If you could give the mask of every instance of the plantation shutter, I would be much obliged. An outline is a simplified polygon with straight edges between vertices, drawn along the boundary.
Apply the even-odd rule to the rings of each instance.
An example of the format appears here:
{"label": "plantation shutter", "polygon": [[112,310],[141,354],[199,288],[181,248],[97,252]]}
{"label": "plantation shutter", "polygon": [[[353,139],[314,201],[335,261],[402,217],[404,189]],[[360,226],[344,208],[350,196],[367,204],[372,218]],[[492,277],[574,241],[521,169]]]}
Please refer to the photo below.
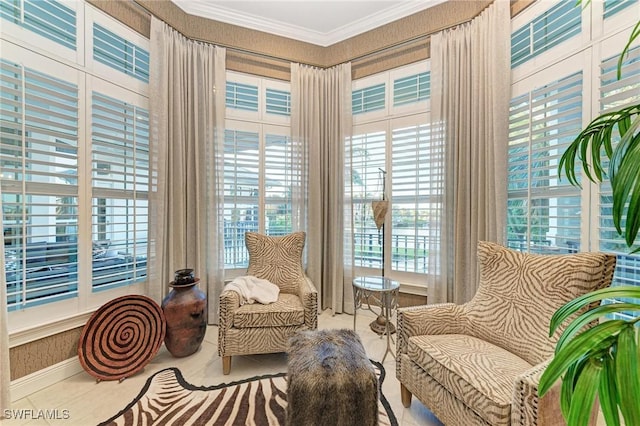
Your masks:
{"label": "plantation shutter", "polygon": [[46,1],[40,0],[24,0],[22,1],[4,1],[0,2],[0,16],[7,21],[11,22],[72,50],[76,50],[76,14],[74,10],[68,7],[61,2],[53,0]]}
{"label": "plantation shutter", "polygon": [[[617,64],[619,55],[613,56],[602,61],[600,67],[600,113],[604,113],[640,102],[640,46],[630,50],[622,69],[622,79],[617,80]],[[626,245],[623,237],[618,234],[614,226],[612,216],[612,192],[609,180],[605,180],[600,186],[599,209],[599,244],[601,250],[617,253],[617,261],[614,279],[614,285],[640,285],[640,256],[627,254],[630,250]],[[619,140],[619,136],[616,132],[615,142]],[[607,162],[604,167],[608,167]]]}
{"label": "plantation shutter", "polygon": [[581,131],[582,99],[582,72],[578,72],[512,99],[510,107],[508,171],[508,246],[519,250],[540,253],[558,253],[579,251],[581,198],[580,189],[571,185],[566,178],[560,180],[558,174],[559,159],[573,139]]}
{"label": "plantation shutter", "polygon": [[258,110],[258,88],[257,86],[234,82],[228,82],[226,84],[226,107],[236,109],[257,112]]}
{"label": "plantation shutter", "polygon": [[247,231],[257,232],[259,228],[259,192],[260,188],[259,175],[259,132],[234,130],[227,128],[225,132],[224,151],[224,213],[225,267],[234,268],[248,266],[248,254],[246,250],[244,236]]}
{"label": "plantation shutter", "polygon": [[134,77],[141,81],[148,83],[149,79],[149,52],[100,25],[94,22],[93,27],[93,59],[123,73]]}
{"label": "plantation shutter", "polygon": [[392,204],[392,240],[391,244],[392,254],[392,270],[397,271],[423,273],[427,273],[427,261],[429,214],[431,208],[440,202],[429,189],[434,179],[433,173],[440,173],[442,169],[437,165],[441,160],[440,149],[430,139],[431,134],[429,124],[393,127],[397,127],[392,130],[392,180],[391,191],[393,195]]}
{"label": "plantation shutter", "polygon": [[94,290],[136,283],[144,280],[147,274],[148,202],[147,200],[149,180],[149,119],[147,110],[94,91],[92,97],[92,281]]}
{"label": "plantation shutter", "polygon": [[356,130],[356,134],[352,139],[351,147],[352,151],[352,198],[354,218],[354,254],[356,266],[378,268],[382,267],[382,241],[381,236],[374,222],[371,201],[382,199],[383,181],[381,169],[386,170],[385,157],[386,131],[374,131],[361,133]]}
{"label": "plantation shutter", "polygon": [[354,115],[384,109],[385,105],[386,87],[385,83],[382,83],[352,91],[352,112]]}
{"label": "plantation shutter", "polygon": [[270,114],[280,115],[285,116],[290,116],[291,112],[291,96],[290,92],[267,88],[266,91],[266,112]]}
{"label": "plantation shutter", "polygon": [[581,7],[576,7],[573,1],[560,1],[542,14],[512,33],[511,40],[511,64],[513,68],[547,51],[565,41],[581,33]]}
{"label": "plantation shutter", "polygon": [[77,262],[78,228],[78,88],[75,84],[2,59],[0,65],[2,81],[0,130],[1,134],[0,161],[3,205],[8,305],[9,310],[76,296],[78,287]]}
{"label": "plantation shutter", "polygon": [[424,72],[412,76],[404,77],[394,80],[393,87],[393,103],[394,107],[400,106],[427,100],[430,96],[430,72]]}
{"label": "plantation shutter", "polygon": [[616,14],[630,6],[638,3],[638,0],[604,0],[604,18],[606,19]]}
{"label": "plantation shutter", "polygon": [[264,169],[265,207],[265,223],[266,233],[270,235],[285,235],[292,232],[292,184],[298,181],[300,172],[293,162],[291,141],[290,137],[280,135],[266,134],[265,139]]}

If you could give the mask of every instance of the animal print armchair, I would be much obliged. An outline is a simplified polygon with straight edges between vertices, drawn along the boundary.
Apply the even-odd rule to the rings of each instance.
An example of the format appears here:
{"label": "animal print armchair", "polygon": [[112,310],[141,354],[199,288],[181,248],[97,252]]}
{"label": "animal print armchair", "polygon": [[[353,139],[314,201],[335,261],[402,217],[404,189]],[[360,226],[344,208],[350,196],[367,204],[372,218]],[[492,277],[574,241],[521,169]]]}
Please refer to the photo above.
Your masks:
{"label": "animal print armchair", "polygon": [[302,256],[306,235],[303,231],[283,236],[268,236],[248,231],[245,235],[245,242],[250,257],[247,275],[267,280],[279,287],[280,291],[276,302],[269,304],[241,304],[240,296],[236,291],[225,290],[220,296],[218,352],[222,358],[224,375],[230,373],[232,356],[283,352],[287,350],[288,341],[297,331],[317,329],[317,291],[314,285],[304,272],[302,265]]}
{"label": "animal print armchair", "polygon": [[562,255],[540,255],[520,253],[492,243],[480,242],[478,246],[480,281],[476,295],[470,302],[460,305],[449,303],[403,308],[398,311],[398,330],[396,374],[401,384],[401,396],[404,407],[410,407],[412,394],[425,404],[445,425],[564,425],[559,405],[559,383],[540,400],[537,392],[540,376],[551,359],[561,331],[556,332],[552,338],[548,337],[550,318],[559,307],[578,296],[611,285],[616,259],[613,255],[601,253],[582,253]]}

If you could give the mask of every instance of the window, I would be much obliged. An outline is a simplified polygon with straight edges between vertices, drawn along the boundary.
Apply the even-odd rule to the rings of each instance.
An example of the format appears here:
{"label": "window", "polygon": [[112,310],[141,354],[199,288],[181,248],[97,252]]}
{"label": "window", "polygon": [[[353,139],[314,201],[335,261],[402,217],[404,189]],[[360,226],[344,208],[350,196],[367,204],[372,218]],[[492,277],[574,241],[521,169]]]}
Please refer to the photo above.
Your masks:
{"label": "window", "polygon": [[392,130],[392,180],[393,205],[391,213],[392,221],[392,270],[425,274],[427,273],[427,255],[429,246],[431,211],[439,205],[440,200],[425,182],[432,182],[434,175],[441,175],[441,169],[437,166],[441,159],[440,143],[433,143],[430,126],[426,124],[395,123]]}
{"label": "window", "polygon": [[512,67],[515,67],[577,35],[581,33],[581,8],[576,6],[574,1],[560,1],[546,11],[512,33],[511,44],[511,55]]}
{"label": "window", "polygon": [[440,161],[439,145],[432,142],[432,133],[425,114],[390,120],[381,127],[377,122],[355,127],[358,133],[352,137],[352,179],[351,186],[354,217],[355,265],[364,268],[382,268],[383,255],[382,240],[382,230],[374,224],[372,203],[383,199],[383,189],[385,199],[390,201],[390,212],[386,222],[386,237],[390,238],[385,257],[390,257],[391,271],[427,274],[427,254],[429,243],[430,213],[440,201],[431,191],[427,182],[431,182],[434,173],[442,173],[436,162]]}
{"label": "window", "polygon": [[[640,101],[640,47],[633,45],[624,63],[622,80],[616,79],[617,54],[626,43],[631,30],[635,24],[640,5],[637,1],[607,1],[603,3],[591,2],[583,16],[591,16],[591,22],[582,29],[577,44],[557,44],[547,48],[552,55],[539,62],[528,62],[529,67],[512,68],[512,97],[510,113],[507,231],[510,246],[523,251],[542,253],[561,253],[583,251],[605,251],[617,254],[617,264],[613,285],[640,285],[640,256],[630,254],[623,239],[614,229],[611,214],[611,190],[608,180],[599,186],[581,178],[582,188],[572,187],[565,176],[557,176],[558,160],[574,137],[599,113]],[[558,2],[547,11],[540,11],[538,2],[513,20],[536,22],[549,18],[552,10],[560,10],[566,2]],[[616,13],[624,9],[629,13]],[[516,29],[513,38],[521,31]]]}
{"label": "window", "polygon": [[76,318],[114,297],[143,291],[140,285],[146,278],[147,224],[147,197],[149,173],[147,91],[143,76],[148,76],[148,40],[84,2],[27,1],[0,3],[2,25],[11,27],[11,33],[2,31],[1,74],[0,163],[8,290],[9,328],[36,328],[43,323],[55,324],[57,320]]}
{"label": "window", "polygon": [[122,37],[107,29],[98,23],[94,23],[93,30],[93,58],[98,61],[125,74],[130,75],[148,84],[149,76],[149,53],[145,50]]}
{"label": "window", "polygon": [[93,290],[101,290],[142,281],[146,276],[148,209],[147,199],[149,172],[149,135],[148,112],[144,109],[97,92],[93,92],[92,99],[92,282]]}
{"label": "window", "polygon": [[226,87],[226,106],[229,108],[258,112],[258,87],[250,85],[234,82],[227,82]]}
{"label": "window", "polygon": [[510,110],[508,214],[508,243],[510,247],[541,253],[572,252],[579,248],[581,198],[580,189],[569,184],[566,178],[561,181],[557,175],[559,159],[575,135],[580,132],[582,121],[582,74],[578,72],[533,90],[512,100]]}
{"label": "window", "polygon": [[263,79],[229,71],[227,77],[226,115],[227,115],[224,145],[224,219],[225,268],[229,270],[246,268],[248,264],[248,253],[245,246],[244,234],[248,231],[259,232],[271,235],[286,235],[294,230],[292,206],[292,188],[300,182],[302,172],[295,163],[295,150],[290,137],[290,92],[288,83],[267,79]]}
{"label": "window", "polygon": [[286,116],[290,116],[291,110],[291,95],[289,91],[278,90],[267,88],[266,91],[266,109],[267,113],[281,115]]}
{"label": "window", "polygon": [[386,85],[383,83],[352,91],[352,113],[355,114],[365,113],[378,110],[385,109]]}
{"label": "window", "polygon": [[415,75],[399,78],[394,80],[393,89],[393,105],[396,106],[411,104],[421,101],[426,100],[430,97],[430,72],[424,72]]}
{"label": "window", "polygon": [[359,128],[359,133],[353,136],[351,145],[352,155],[352,196],[354,220],[354,249],[355,265],[361,267],[382,268],[382,235],[374,223],[371,203],[375,200],[381,200],[383,196],[383,183],[386,171],[386,130],[377,130],[367,131]]}
{"label": "window", "polygon": [[78,81],[70,81],[2,59],[0,63],[2,74],[1,158],[5,248],[7,255],[7,282],[8,306],[10,310],[75,296],[77,292],[78,194]]}
{"label": "window", "polygon": [[[441,173],[435,162],[438,156],[429,122],[430,73],[426,61],[355,81],[353,87],[354,127],[350,153],[352,182],[345,182],[353,203],[354,251],[355,266],[360,269],[359,274],[376,274],[384,266],[386,275],[402,281],[404,286],[413,285],[418,288],[417,292],[424,291],[424,276],[427,272],[427,257],[430,227],[430,210],[440,201],[431,192],[429,186],[434,173]],[[378,229],[373,219],[372,202],[383,199],[390,201],[384,229]]]}
{"label": "window", "polygon": [[239,267],[248,265],[248,255],[245,248],[244,235],[247,231],[255,232],[259,231],[259,166],[257,161],[259,156],[260,135],[258,131],[253,132],[227,129],[225,133],[224,150],[224,225],[225,247],[225,267]]}
{"label": "window", "polygon": [[21,1],[4,1],[0,2],[0,15],[2,19],[20,26],[30,31],[57,43],[67,48],[76,50],[76,15],[75,11],[61,2],[53,0],[46,1],[38,0],[23,0]]}
{"label": "window", "polygon": [[299,182],[301,173],[294,161],[294,148],[290,136],[271,134],[267,132],[265,136],[264,147],[264,186],[265,200],[264,219],[266,232],[270,235],[285,235],[293,232],[292,194],[291,187]]}

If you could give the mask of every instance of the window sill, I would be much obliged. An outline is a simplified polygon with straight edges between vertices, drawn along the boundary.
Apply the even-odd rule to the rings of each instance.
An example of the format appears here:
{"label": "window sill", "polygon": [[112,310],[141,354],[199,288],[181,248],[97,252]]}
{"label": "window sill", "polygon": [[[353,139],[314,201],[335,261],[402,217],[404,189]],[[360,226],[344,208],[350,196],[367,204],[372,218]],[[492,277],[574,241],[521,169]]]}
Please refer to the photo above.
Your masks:
{"label": "window sill", "polygon": [[9,349],[35,341],[79,327],[83,327],[93,313],[93,311],[90,311],[54,321],[49,323],[17,330],[10,332],[9,337]]}

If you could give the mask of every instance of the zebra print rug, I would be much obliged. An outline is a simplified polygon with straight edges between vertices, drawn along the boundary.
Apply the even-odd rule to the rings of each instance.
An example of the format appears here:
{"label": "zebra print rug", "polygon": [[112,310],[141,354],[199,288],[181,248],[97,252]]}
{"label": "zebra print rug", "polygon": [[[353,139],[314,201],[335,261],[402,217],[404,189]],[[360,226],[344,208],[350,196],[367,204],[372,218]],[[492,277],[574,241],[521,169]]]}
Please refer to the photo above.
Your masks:
{"label": "zebra print rug", "polygon": [[[148,379],[138,396],[120,412],[98,426],[145,425],[241,425],[272,426],[285,425],[287,398],[286,393],[287,387],[286,374],[282,373],[250,378],[240,381],[212,386],[195,386],[187,382],[177,368],[167,368],[156,373]],[[398,422],[386,398],[380,390],[379,397],[379,424],[385,426],[397,426]],[[380,388],[385,377],[384,367],[376,361],[371,361],[378,375]]]}

